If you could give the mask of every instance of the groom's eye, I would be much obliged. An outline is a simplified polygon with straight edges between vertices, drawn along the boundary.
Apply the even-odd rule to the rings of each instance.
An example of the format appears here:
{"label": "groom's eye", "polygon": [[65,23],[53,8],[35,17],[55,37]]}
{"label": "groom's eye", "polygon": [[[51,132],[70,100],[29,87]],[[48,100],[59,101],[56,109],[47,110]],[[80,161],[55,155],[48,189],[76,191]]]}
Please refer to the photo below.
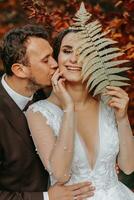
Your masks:
{"label": "groom's eye", "polygon": [[41,61],[44,63],[48,63],[48,58],[44,59]]}
{"label": "groom's eye", "polygon": [[45,56],[41,59],[42,63],[48,63],[50,55],[47,55]]}
{"label": "groom's eye", "polygon": [[45,62],[43,63],[48,63],[48,59],[43,61]]}

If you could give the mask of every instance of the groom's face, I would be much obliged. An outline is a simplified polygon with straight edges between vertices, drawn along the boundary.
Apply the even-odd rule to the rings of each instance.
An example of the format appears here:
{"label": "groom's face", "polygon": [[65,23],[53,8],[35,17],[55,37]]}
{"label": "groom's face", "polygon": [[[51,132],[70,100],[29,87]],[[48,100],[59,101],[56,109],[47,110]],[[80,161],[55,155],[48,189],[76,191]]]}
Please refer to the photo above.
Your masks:
{"label": "groom's face", "polygon": [[34,37],[30,37],[27,42],[27,46],[26,55],[28,59],[27,73],[28,75],[27,77],[32,86],[36,88],[37,86],[37,89],[46,86],[50,86],[51,84],[51,79],[53,75],[57,68],[57,62],[54,60],[53,55],[53,50],[48,41],[42,38]]}

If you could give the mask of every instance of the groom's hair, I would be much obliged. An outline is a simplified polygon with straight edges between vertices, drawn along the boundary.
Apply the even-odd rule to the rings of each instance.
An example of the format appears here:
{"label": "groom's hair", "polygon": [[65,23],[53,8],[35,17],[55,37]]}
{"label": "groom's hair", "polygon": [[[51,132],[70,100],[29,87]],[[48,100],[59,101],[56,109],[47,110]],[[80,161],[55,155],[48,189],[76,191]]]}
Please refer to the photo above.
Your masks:
{"label": "groom's hair", "polygon": [[28,38],[31,37],[38,37],[47,40],[49,39],[47,30],[42,26],[40,25],[35,25],[27,24],[27,25],[17,28],[15,28],[11,30],[4,36],[0,50],[1,57],[6,74],[11,75],[13,75],[11,68],[14,63],[18,63],[26,65],[28,64],[28,59],[26,55],[27,43]]}

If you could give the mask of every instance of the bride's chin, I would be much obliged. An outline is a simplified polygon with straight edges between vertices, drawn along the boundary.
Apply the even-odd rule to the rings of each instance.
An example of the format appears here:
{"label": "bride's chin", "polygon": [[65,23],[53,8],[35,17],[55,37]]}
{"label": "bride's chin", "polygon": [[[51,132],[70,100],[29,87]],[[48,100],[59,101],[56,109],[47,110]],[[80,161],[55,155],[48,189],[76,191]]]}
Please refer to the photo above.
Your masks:
{"label": "bride's chin", "polygon": [[72,79],[66,79],[66,84],[71,85],[81,85],[82,83],[82,79],[77,80],[79,79],[76,80]]}
{"label": "bride's chin", "polygon": [[82,82],[82,80],[81,76],[79,76],[71,74],[72,75],[68,74],[70,75],[64,74],[63,73],[63,77],[67,80],[65,81],[72,82]]}

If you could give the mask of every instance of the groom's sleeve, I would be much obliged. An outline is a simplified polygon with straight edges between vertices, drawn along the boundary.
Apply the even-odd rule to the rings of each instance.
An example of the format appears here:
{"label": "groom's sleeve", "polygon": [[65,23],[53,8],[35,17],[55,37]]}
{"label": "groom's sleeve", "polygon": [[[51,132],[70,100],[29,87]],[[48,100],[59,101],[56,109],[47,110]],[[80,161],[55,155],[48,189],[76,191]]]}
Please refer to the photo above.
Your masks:
{"label": "groom's sleeve", "polygon": [[0,200],[45,200],[43,196],[43,192],[12,192],[0,191]]}

